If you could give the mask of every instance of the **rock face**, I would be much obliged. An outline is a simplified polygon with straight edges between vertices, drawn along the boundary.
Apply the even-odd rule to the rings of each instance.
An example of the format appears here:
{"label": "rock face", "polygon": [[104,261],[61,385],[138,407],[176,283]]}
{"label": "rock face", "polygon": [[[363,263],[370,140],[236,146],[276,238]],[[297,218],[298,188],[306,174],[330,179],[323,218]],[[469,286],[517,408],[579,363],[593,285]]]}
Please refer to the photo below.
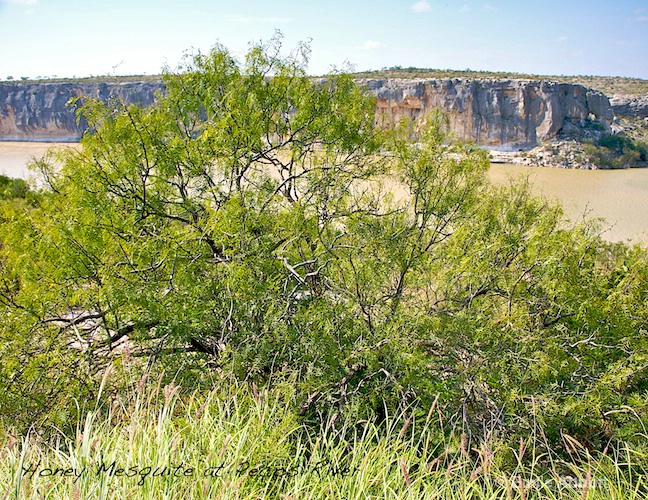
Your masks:
{"label": "rock face", "polygon": [[528,149],[536,146],[538,142],[556,138],[566,127],[585,127],[595,122],[608,131],[615,115],[607,97],[600,92],[577,85],[542,81],[445,79],[441,80],[366,80],[358,81],[367,87],[378,98],[379,120],[386,121],[397,120],[403,117],[419,119],[436,107],[443,109],[448,114],[450,130],[459,137],[472,140],[481,145],[497,149],[507,150]]}
{"label": "rock face", "polygon": [[163,90],[162,84],[155,82],[123,83],[4,83],[0,84],[0,140],[8,141],[74,142],[79,140],[87,126],[83,120],[77,124],[75,111],[66,105],[71,98],[84,96],[106,100],[113,98],[121,98],[127,103],[137,103],[147,106],[153,103],[156,93]]}
{"label": "rock face", "polygon": [[625,116],[633,118],[640,118],[644,119],[648,118],[648,96],[638,96],[616,95],[610,98],[610,102],[615,115],[618,116]]}
{"label": "rock face", "polygon": [[[472,140],[483,146],[504,150],[528,149],[537,146],[538,142],[555,138],[564,130],[587,126],[595,122],[607,130],[615,115],[607,97],[601,93],[578,85],[540,81],[444,79],[436,80],[391,80],[363,79],[357,81],[377,97],[377,122],[383,123],[404,117],[420,119],[435,108],[440,108],[447,113],[451,131],[461,138]],[[0,84],[0,140],[37,141],[77,141],[85,129],[85,123],[77,124],[74,112],[65,106],[69,98],[83,95],[105,99],[118,96],[128,103],[152,104],[156,92],[164,90],[161,82],[129,83],[50,83],[34,84],[20,83]]]}

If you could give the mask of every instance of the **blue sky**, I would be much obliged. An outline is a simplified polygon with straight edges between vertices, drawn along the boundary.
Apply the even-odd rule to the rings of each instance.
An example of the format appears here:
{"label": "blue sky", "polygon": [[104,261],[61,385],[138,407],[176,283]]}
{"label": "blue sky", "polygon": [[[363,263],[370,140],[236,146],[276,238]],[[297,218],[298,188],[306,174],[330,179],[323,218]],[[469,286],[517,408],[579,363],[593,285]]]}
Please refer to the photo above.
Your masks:
{"label": "blue sky", "polygon": [[270,38],[277,28],[285,35],[285,47],[292,48],[299,41],[312,40],[310,73],[321,74],[349,62],[356,70],[377,69],[393,66],[512,71],[541,74],[633,76],[648,79],[648,0],[458,0],[330,0],[324,1],[254,0],[224,1],[190,0],[0,0],[0,79],[57,75],[61,77],[112,74],[157,74],[166,63],[174,68],[185,51],[193,49],[207,50],[219,41],[239,57],[245,53],[249,42]]}

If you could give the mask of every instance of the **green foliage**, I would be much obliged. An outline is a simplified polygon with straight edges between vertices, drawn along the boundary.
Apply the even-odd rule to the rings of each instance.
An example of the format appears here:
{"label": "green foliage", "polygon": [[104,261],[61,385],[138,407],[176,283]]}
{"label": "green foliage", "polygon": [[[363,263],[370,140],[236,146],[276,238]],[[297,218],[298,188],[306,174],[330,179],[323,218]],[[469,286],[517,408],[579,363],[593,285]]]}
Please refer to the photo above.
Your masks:
{"label": "green foliage", "polygon": [[615,439],[642,442],[646,386],[647,262],[645,249],[603,244],[591,224],[567,228],[559,208],[532,196],[525,184],[496,189],[487,182],[488,154],[448,136],[443,116],[434,114],[418,129],[405,122],[388,131],[374,128],[374,103],[347,75],[335,74],[317,82],[306,77],[307,45],[282,57],[280,36],[251,48],[242,66],[222,47],[186,60],[178,72],[164,74],[167,93],[148,109],[90,100],[79,111],[94,130],[82,139],[82,149],[61,151],[56,165],[41,164],[50,191],[29,210],[7,205],[0,227],[0,304],[3,329],[0,338],[0,415],[17,426],[73,423],[75,401],[82,406],[98,396],[100,381],[113,365],[104,394],[113,394],[142,374],[168,373],[191,385],[207,384],[215,372],[260,385],[288,380],[295,384],[294,410],[317,428],[326,414],[336,411],[352,421],[369,418],[380,420],[415,403],[426,409],[435,401],[445,420],[475,436],[528,436],[540,421],[548,446],[566,447],[565,435],[575,436],[593,450]]}
{"label": "green foliage", "polygon": [[624,135],[603,135],[599,141],[599,145],[606,147],[616,154],[624,155],[632,152],[636,152],[633,155],[635,161],[648,162],[648,148],[644,143],[632,140],[632,139]]}
{"label": "green foliage", "polygon": [[24,199],[28,197],[30,193],[30,190],[25,180],[10,178],[0,174],[0,200],[12,200],[18,198]]}
{"label": "green foliage", "polygon": [[648,161],[648,148],[645,143],[620,134],[603,134],[596,144],[583,144],[584,152],[589,156],[591,162],[603,168],[624,168],[645,166]]}

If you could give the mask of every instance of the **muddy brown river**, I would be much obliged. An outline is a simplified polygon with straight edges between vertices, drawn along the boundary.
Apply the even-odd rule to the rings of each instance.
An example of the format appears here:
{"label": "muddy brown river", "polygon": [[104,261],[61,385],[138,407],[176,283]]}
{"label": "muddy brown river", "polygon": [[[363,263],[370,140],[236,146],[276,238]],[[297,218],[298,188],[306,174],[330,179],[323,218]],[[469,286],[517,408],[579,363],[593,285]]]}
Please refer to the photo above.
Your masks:
{"label": "muddy brown river", "polygon": [[528,176],[532,189],[535,193],[561,202],[568,217],[574,221],[585,216],[606,219],[608,228],[602,236],[611,241],[631,240],[637,242],[648,242],[648,169],[604,170],[581,170],[544,167],[531,167],[503,164],[492,164],[489,173],[492,180],[497,183],[507,182],[510,177]]}
{"label": "muddy brown river", "polygon": [[[560,201],[563,205],[566,216],[573,220],[586,216],[606,219],[608,228],[603,236],[610,241],[630,240],[636,242],[648,242],[648,169],[610,170],[597,170],[593,171],[524,166],[503,164],[492,164],[489,173],[491,180],[497,183],[508,183],[509,179],[528,176],[533,191],[537,194]],[[75,147],[76,144],[11,142],[0,142],[0,174],[16,177],[27,178],[32,175],[25,165],[34,157],[41,157],[49,147]]]}

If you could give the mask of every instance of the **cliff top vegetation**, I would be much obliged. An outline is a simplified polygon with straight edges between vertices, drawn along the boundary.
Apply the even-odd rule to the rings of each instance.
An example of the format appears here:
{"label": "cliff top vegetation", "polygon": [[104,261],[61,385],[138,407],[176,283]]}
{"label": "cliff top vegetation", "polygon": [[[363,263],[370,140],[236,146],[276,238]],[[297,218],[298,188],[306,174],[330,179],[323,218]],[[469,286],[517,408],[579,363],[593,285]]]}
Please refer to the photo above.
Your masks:
{"label": "cliff top vegetation", "polygon": [[453,78],[484,79],[510,79],[543,80],[577,84],[600,91],[609,96],[614,94],[648,96],[648,80],[637,78],[584,75],[573,76],[557,75],[541,75],[510,72],[501,72],[479,71],[469,69],[463,70],[416,68],[404,68],[397,66],[380,70],[357,72],[353,76],[360,78],[379,78],[408,79],[421,78],[430,79]]}
{"label": "cliff top vegetation", "polygon": [[[569,76],[563,75],[542,75],[511,72],[503,72],[481,71],[468,69],[463,70],[418,68],[394,66],[394,67],[353,73],[352,77],[361,78],[416,79],[421,78],[430,79],[453,78],[484,79],[509,79],[544,80],[577,84],[600,91],[607,95],[648,96],[648,80],[637,78],[606,76],[584,75]],[[161,75],[101,75],[87,77],[28,79],[22,80],[12,80],[8,83],[118,83],[152,81],[161,81]]]}

